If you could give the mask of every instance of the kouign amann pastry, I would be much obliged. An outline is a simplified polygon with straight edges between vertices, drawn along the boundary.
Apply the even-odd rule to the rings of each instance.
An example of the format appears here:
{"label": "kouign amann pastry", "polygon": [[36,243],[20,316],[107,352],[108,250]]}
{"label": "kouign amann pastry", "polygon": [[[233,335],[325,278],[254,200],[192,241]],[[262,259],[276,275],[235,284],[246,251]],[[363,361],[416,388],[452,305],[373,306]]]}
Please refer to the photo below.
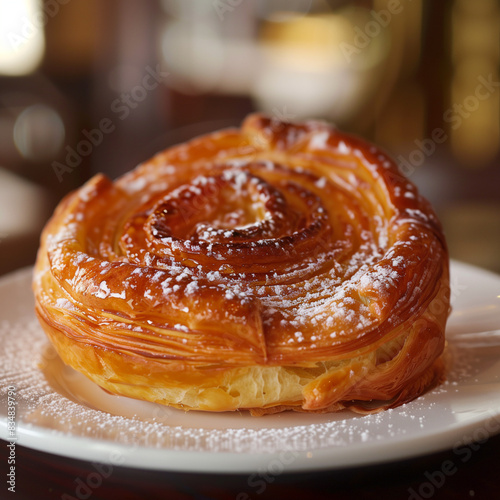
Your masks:
{"label": "kouign amann pastry", "polygon": [[442,381],[445,325],[449,309],[448,254],[441,227],[431,207],[386,154],[374,146],[321,122],[290,123],[253,113],[239,129],[222,130],[163,151],[114,182],[99,174],[62,201],[43,231],[34,276],[36,311],[42,326],[64,362],[110,392],[188,410],[223,411],[245,409],[257,415],[287,410],[326,412],[346,408],[363,413],[394,407],[410,401]]}

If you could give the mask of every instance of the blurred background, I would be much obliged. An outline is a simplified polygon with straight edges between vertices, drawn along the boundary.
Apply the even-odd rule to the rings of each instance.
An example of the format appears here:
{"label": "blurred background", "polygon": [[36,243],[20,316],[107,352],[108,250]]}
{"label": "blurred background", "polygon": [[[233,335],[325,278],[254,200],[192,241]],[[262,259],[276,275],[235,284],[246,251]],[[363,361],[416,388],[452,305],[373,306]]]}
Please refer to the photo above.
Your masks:
{"label": "blurred background", "polygon": [[99,171],[114,178],[165,147],[222,127],[238,125],[250,111],[261,110],[283,119],[319,118],[380,144],[396,158],[401,169],[433,203],[445,227],[452,257],[500,272],[500,2],[496,0],[147,0],[0,0],[0,274],[33,263],[41,228],[60,198]]}

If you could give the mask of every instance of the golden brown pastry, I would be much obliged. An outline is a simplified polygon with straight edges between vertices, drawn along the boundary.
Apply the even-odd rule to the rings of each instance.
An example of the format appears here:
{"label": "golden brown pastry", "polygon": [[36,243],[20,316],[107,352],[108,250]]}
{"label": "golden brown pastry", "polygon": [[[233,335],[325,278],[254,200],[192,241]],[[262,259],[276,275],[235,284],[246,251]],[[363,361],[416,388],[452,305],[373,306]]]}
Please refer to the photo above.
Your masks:
{"label": "golden brown pastry", "polygon": [[34,276],[37,315],[63,361],[110,392],[190,410],[224,411],[249,408],[254,415],[287,410],[325,412],[348,408],[363,413],[393,407],[412,400],[442,380],[444,333],[449,306],[448,255],[441,228],[432,209],[386,154],[369,144],[321,122],[285,123],[256,113],[247,118],[240,129],[230,129],[206,135],[160,153],[114,182],[99,174],[62,201],[43,233]]}

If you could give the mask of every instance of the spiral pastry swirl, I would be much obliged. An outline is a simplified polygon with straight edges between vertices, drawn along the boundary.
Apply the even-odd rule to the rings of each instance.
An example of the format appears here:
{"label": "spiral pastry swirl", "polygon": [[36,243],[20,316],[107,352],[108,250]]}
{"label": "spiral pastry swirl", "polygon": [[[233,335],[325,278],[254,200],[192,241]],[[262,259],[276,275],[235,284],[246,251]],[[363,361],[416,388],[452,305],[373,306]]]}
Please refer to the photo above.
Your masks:
{"label": "spiral pastry swirl", "polygon": [[444,327],[449,309],[448,255],[441,227],[432,209],[386,154],[369,144],[321,122],[287,123],[255,113],[247,118],[240,129],[221,130],[162,152],[114,182],[99,174],[62,201],[43,232],[34,275],[36,310],[43,328],[65,362],[111,392],[181,408],[214,411],[249,409],[255,415],[291,409],[302,411],[334,411],[347,407],[359,412],[372,412],[406,403],[443,380]]}

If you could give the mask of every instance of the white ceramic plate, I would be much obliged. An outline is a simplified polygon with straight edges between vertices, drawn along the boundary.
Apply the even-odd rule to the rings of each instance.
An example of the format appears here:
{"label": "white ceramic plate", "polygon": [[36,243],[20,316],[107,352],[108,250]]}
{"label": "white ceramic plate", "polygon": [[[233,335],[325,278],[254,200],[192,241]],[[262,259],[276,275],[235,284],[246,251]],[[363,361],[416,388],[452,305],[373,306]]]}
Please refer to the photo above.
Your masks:
{"label": "white ceramic plate", "polygon": [[[86,460],[142,468],[175,471],[231,473],[274,473],[341,468],[386,462],[452,448],[459,454],[461,446],[500,432],[500,277],[464,264],[452,262],[452,295],[453,311],[447,331],[451,364],[447,382],[411,403],[376,415],[362,416],[347,412],[325,415],[290,413],[254,418],[242,412],[223,414],[187,413],[153,404],[107,394],[84,377],[64,365],[49,345],[33,313],[33,300],[30,286],[31,270],[24,270],[0,279],[0,438],[7,440],[15,437],[18,444],[56,454]],[[8,388],[16,403],[15,430],[11,436],[12,425],[8,424]]]}

